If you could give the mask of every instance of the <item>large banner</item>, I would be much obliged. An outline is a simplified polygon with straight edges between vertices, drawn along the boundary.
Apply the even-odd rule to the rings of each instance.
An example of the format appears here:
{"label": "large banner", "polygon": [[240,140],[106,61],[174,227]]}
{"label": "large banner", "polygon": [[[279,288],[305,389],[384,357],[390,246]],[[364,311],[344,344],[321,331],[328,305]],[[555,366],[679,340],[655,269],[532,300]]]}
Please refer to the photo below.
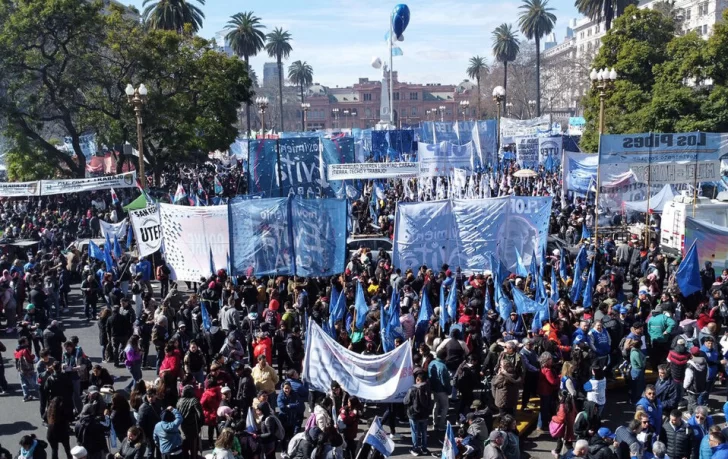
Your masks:
{"label": "large banner", "polygon": [[281,179],[281,197],[297,195],[306,198],[313,198],[323,196],[323,191],[325,187],[324,178],[320,169],[321,160],[319,151],[320,141],[318,137],[309,137],[305,138],[279,139]]}
{"label": "large banner", "polygon": [[687,251],[695,241],[699,242],[696,245],[701,268],[707,260],[712,262],[714,269],[719,272],[728,267],[728,228],[716,225],[708,222],[696,220],[690,217],[686,217],[685,231],[684,250]]}
{"label": "large banner", "polygon": [[158,205],[153,205],[143,209],[135,210],[129,212],[131,222],[140,256],[146,256],[156,252],[162,247],[162,230],[160,214]]}
{"label": "large banner", "polygon": [[127,233],[128,226],[128,222],[125,218],[123,221],[116,223],[111,223],[101,220],[99,221],[100,227],[101,237],[106,237],[107,233],[109,237],[112,241],[115,235],[119,241],[124,241],[126,237]]}
{"label": "large banner", "polygon": [[492,166],[497,159],[496,155],[497,135],[497,120],[481,120],[479,121],[437,122],[426,122],[420,123],[418,134],[420,142],[433,144],[445,141],[458,145],[463,145],[472,141],[474,145],[476,155],[479,160],[481,166]]}
{"label": "large banner", "polygon": [[430,144],[418,142],[418,159],[420,166],[420,175],[424,177],[430,177],[449,176],[454,174],[455,169],[464,169],[472,173],[474,166],[474,153],[473,142],[461,146],[446,142],[435,144]]}
{"label": "large banner", "polygon": [[344,184],[341,180],[333,177],[329,177],[327,173],[330,166],[341,164],[352,163],[355,161],[355,143],[353,137],[339,137],[330,139],[324,138],[320,139],[321,145],[320,166],[321,173],[324,178],[323,184],[325,188],[331,188],[326,190],[326,195],[331,196],[335,196],[340,198],[344,197]]}
{"label": "large banner", "polygon": [[[602,135],[600,141],[599,164],[600,206],[610,208],[619,208],[623,202],[644,199],[647,192],[653,195],[659,192],[665,184],[692,184],[721,180],[720,165],[721,151],[725,149],[723,145],[724,134],[695,132],[693,133],[655,133],[616,135]],[[644,188],[638,194],[633,193],[638,188]]]}
{"label": "large banner", "polygon": [[228,227],[228,206],[191,207],[166,204],[160,204],[160,212],[166,260],[171,268],[173,279],[195,282],[199,282],[202,277],[208,278],[211,274],[211,268],[220,269],[227,268],[227,260],[230,243]]}
{"label": "large banner", "polygon": [[585,195],[592,189],[596,189],[596,176],[598,168],[598,154],[571,152],[567,150],[564,154],[564,162],[562,170],[562,174],[563,182],[567,190],[578,194]]}
{"label": "large banner", "polygon": [[398,203],[395,219],[394,251],[393,256],[394,265],[404,269],[411,268],[416,269],[423,265],[438,267],[445,263],[459,267],[468,272],[482,271],[491,268],[487,258],[490,253],[496,254],[503,264],[511,271],[515,271],[516,261],[520,255],[525,266],[530,266],[532,255],[537,254],[537,264],[546,245],[552,201],[552,197],[506,197],[492,199],[439,201],[415,203]]}
{"label": "large banner", "polygon": [[249,143],[248,181],[249,193],[253,194],[260,193],[266,197],[279,196],[279,192],[276,163],[277,157],[277,140],[251,140]]}
{"label": "large banner", "polygon": [[235,274],[248,276],[281,275],[294,275],[294,259],[292,238],[289,221],[288,198],[278,198],[242,200],[236,198],[229,206],[230,216],[229,226],[230,230],[231,264]]}
{"label": "large banner", "polygon": [[379,355],[364,355],[353,352],[342,346],[329,336],[314,322],[310,320],[306,345],[305,358],[303,364],[303,380],[307,382],[310,388],[323,392],[330,389],[332,381],[337,381],[347,393],[366,401],[384,403],[397,403],[402,402],[409,388],[414,385],[411,346],[402,345],[390,352]]}
{"label": "large banner", "polygon": [[418,175],[419,171],[419,165],[415,162],[387,162],[383,163],[361,163],[339,164],[329,164],[327,173],[329,180],[382,179],[413,177]]}
{"label": "large banner", "polygon": [[[96,135],[95,132],[91,134],[83,135],[79,136],[79,143],[81,150],[83,154],[87,160],[94,156],[98,151]],[[64,137],[64,148],[67,152],[72,154],[75,153],[74,151],[72,139],[71,137]]]}
{"label": "large banner", "polygon": [[0,182],[0,197],[19,197],[40,196],[40,181],[35,181],[31,182]]}
{"label": "large banner", "polygon": [[539,163],[544,164],[545,170],[550,172],[556,170],[561,162],[563,143],[563,138],[560,136],[546,137],[539,137],[538,141]]}
{"label": "large banner", "polygon": [[290,213],[294,246],[296,275],[306,277],[322,277],[340,273],[344,271],[346,262],[346,254],[347,204],[345,199],[292,199]]}
{"label": "large banner", "polygon": [[515,138],[516,150],[516,158],[520,168],[537,169],[539,165],[539,138],[535,137],[522,137],[520,136]]}
{"label": "large banner", "polygon": [[540,117],[525,120],[510,118],[501,118],[500,126],[501,146],[514,143],[516,137],[526,137],[547,136],[551,135],[551,128],[550,115],[547,114]]}
{"label": "large banner", "polygon": [[136,171],[110,176],[106,176],[91,178],[63,180],[44,180],[40,181],[40,194],[44,196],[106,189],[113,188],[117,189],[126,188],[131,188],[136,186]]}

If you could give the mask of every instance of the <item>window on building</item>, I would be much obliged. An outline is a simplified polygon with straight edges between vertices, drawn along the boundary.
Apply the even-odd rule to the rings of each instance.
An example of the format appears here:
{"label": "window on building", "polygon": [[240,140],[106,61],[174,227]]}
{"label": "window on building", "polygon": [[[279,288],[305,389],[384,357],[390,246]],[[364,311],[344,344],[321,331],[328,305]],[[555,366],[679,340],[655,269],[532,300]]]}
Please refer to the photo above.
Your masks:
{"label": "window on building", "polygon": [[592,42],[588,42],[587,45],[587,51],[591,51],[592,47]]}
{"label": "window on building", "polygon": [[371,110],[370,108],[366,108],[365,113],[365,117],[367,118],[371,118],[372,114]]}
{"label": "window on building", "polygon": [[703,35],[707,35],[708,33],[708,25],[706,24],[704,25],[703,26]]}
{"label": "window on building", "polygon": [[580,34],[580,38],[583,39],[584,39],[585,34],[584,34],[583,30]]}
{"label": "window on building", "polygon": [[592,30],[590,27],[587,31],[587,35],[589,38],[592,34]]}
{"label": "window on building", "polygon": [[394,92],[393,95],[393,100],[397,101],[400,100],[400,93],[396,92]]}
{"label": "window on building", "polygon": [[372,94],[370,93],[365,93],[363,96],[363,100],[366,101],[372,101]]}
{"label": "window on building", "polygon": [[704,2],[703,5],[704,16],[709,14],[708,9],[708,2]]}
{"label": "window on building", "polygon": [[[686,11],[685,16],[686,20],[690,20],[691,18],[691,14],[692,8],[686,8]],[[702,8],[699,4],[699,14],[702,9]]]}
{"label": "window on building", "polygon": [[582,43],[579,47],[579,51],[582,52],[584,51],[584,46]]}
{"label": "window on building", "polygon": [[417,114],[417,107],[412,107],[411,111],[411,115],[414,116],[418,115]]}
{"label": "window on building", "polygon": [[595,33],[599,33],[600,31],[600,24],[597,24],[595,27]]}
{"label": "window on building", "polygon": [[410,92],[409,97],[410,100],[418,100],[418,93],[416,92]]}

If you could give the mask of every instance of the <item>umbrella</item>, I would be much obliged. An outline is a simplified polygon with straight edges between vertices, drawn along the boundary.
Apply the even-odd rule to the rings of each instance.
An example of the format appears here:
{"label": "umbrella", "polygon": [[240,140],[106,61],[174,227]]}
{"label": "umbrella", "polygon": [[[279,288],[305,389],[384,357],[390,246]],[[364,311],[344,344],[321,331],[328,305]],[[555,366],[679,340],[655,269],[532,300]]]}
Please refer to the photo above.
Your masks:
{"label": "umbrella", "polygon": [[513,173],[513,177],[522,178],[530,178],[537,177],[538,175],[535,171],[528,169],[522,169]]}

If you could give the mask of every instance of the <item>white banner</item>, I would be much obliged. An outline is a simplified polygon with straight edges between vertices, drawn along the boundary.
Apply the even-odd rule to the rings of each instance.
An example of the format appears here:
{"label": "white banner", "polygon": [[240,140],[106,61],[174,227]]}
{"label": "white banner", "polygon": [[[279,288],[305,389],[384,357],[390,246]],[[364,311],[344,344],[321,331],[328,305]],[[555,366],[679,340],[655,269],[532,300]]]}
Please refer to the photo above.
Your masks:
{"label": "white banner", "polygon": [[426,177],[430,177],[449,176],[454,174],[455,169],[465,169],[469,173],[473,171],[474,151],[474,143],[471,141],[464,145],[455,145],[449,142],[443,142],[436,144],[418,143],[418,159],[420,167],[419,171],[421,176]]}
{"label": "white banner", "polygon": [[346,392],[367,401],[389,403],[401,402],[409,389],[414,383],[411,347],[406,343],[392,351],[381,355],[363,355],[350,351],[339,344],[329,336],[314,321],[309,321],[309,328],[303,365],[303,378],[311,388],[323,392],[329,391],[332,381],[337,381]]}
{"label": "white banner", "polygon": [[385,163],[360,163],[338,164],[328,164],[327,177],[329,181],[359,179],[383,179],[407,177],[413,177],[418,175],[419,169],[418,163],[414,162],[389,162]]}
{"label": "white banner", "polygon": [[110,176],[106,176],[91,178],[63,180],[45,180],[41,181],[41,195],[45,196],[78,192],[99,190],[113,188],[117,189],[124,188],[131,188],[136,186],[136,171]]}
{"label": "white banner", "polygon": [[113,237],[116,235],[121,244],[125,240],[127,233],[128,226],[128,222],[126,219],[118,223],[109,223],[100,219],[100,228],[102,237],[106,238],[106,234],[108,234],[111,241],[113,242]]}
{"label": "white banner", "polygon": [[547,170],[549,170],[548,166],[549,159],[551,162],[552,168],[557,164],[561,162],[563,140],[561,136],[555,136],[551,137],[540,137],[538,146],[539,152],[539,163],[547,166]]}
{"label": "white banner", "polygon": [[227,205],[200,207],[191,207],[167,204],[160,204],[160,213],[166,260],[170,266],[173,279],[195,282],[199,282],[201,277],[208,278],[211,274],[211,264],[217,269],[227,269],[227,259],[229,252],[229,234],[228,209]]}
{"label": "white banner", "polygon": [[140,256],[146,256],[156,252],[161,248],[162,242],[162,228],[158,204],[146,208],[132,211],[129,212],[135,238]]}
{"label": "white banner", "polygon": [[551,134],[551,128],[550,115],[547,114],[537,118],[523,120],[508,118],[501,118],[500,124],[501,146],[516,142],[514,138],[520,136],[529,137],[543,135],[547,136]]}
{"label": "white banner", "polygon": [[0,183],[0,197],[17,197],[40,196],[40,181],[34,181],[32,182],[4,182]]}

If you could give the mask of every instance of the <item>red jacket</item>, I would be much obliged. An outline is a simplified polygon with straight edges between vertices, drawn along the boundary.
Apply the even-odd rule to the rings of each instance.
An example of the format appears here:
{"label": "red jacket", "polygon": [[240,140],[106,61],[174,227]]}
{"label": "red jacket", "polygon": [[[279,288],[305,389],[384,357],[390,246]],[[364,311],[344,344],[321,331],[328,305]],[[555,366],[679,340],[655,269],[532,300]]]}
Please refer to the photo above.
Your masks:
{"label": "red jacket", "polygon": [[272,365],[272,348],[273,344],[270,337],[266,337],[258,342],[254,348],[254,356],[257,362],[258,356],[265,354],[268,365]]}
{"label": "red jacket", "polygon": [[358,428],[359,420],[360,416],[357,410],[357,414],[353,414],[352,410],[348,409],[348,407],[342,407],[340,411],[339,417],[346,426],[346,428],[343,433],[345,440],[350,441],[355,440],[358,434]]}
{"label": "red jacket", "polygon": [[182,365],[183,359],[181,353],[177,348],[171,353],[166,355],[160,367],[160,373],[164,371],[170,371],[175,377],[180,378],[183,376],[182,371]]}
{"label": "red jacket", "polygon": [[201,399],[201,403],[204,417],[204,425],[213,426],[217,424],[217,411],[220,405],[222,399],[221,390],[219,386],[209,388],[205,389]]}
{"label": "red jacket", "polygon": [[559,378],[553,370],[554,369],[548,368],[541,368],[538,379],[537,392],[539,396],[552,396],[556,394],[558,390],[560,381],[559,382]]}

